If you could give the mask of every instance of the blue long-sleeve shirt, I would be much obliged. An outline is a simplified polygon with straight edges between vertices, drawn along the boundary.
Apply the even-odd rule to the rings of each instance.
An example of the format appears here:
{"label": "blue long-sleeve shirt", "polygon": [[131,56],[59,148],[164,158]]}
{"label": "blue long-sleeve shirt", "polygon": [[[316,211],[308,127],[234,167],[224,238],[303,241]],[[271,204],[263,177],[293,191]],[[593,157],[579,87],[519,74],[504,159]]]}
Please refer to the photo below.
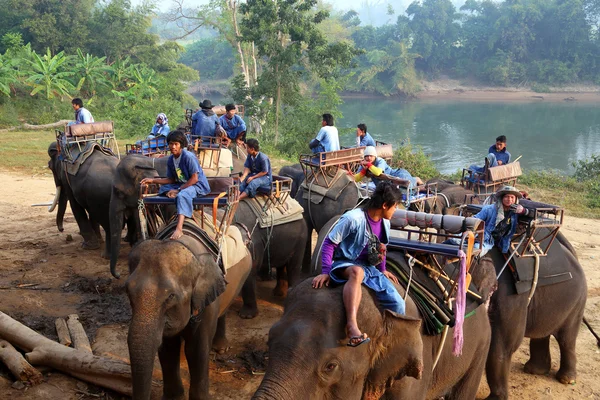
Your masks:
{"label": "blue long-sleeve shirt", "polygon": [[[483,207],[480,212],[473,216],[485,222],[484,235],[484,246],[491,249],[495,244],[492,234],[496,227],[496,222],[498,211],[496,204],[491,204]],[[511,240],[516,231],[518,223],[518,214],[512,213],[510,222],[511,224],[508,234],[502,237],[497,245],[503,253],[507,253],[509,249]]]}
{"label": "blue long-sleeve shirt", "polygon": [[232,119],[229,119],[226,114],[219,118],[220,125],[224,128],[229,138],[233,140],[236,139],[239,134],[246,131],[246,125],[243,119],[238,115],[234,115]]}
{"label": "blue long-sleeve shirt", "polygon": [[192,124],[191,131],[193,135],[204,136],[215,136],[215,129],[218,122],[218,118],[216,114],[211,110],[205,110],[201,109],[192,116]]}
{"label": "blue long-sleeve shirt", "polygon": [[506,150],[506,146],[503,150],[497,152],[495,144],[494,146],[493,144],[489,149],[489,154],[494,154],[496,158],[497,161],[501,161],[503,165],[505,165],[509,163],[511,158],[511,154]]}

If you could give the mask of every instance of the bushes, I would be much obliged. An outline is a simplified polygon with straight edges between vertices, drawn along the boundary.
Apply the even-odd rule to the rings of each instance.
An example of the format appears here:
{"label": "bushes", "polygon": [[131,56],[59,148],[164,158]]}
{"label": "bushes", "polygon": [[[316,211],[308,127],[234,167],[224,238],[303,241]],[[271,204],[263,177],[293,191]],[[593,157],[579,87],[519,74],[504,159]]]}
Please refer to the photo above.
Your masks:
{"label": "bushes", "polygon": [[392,162],[393,165],[397,165],[409,171],[412,176],[418,176],[424,181],[440,175],[440,174],[430,157],[424,153],[421,147],[414,148],[408,141],[407,144],[395,151]]}

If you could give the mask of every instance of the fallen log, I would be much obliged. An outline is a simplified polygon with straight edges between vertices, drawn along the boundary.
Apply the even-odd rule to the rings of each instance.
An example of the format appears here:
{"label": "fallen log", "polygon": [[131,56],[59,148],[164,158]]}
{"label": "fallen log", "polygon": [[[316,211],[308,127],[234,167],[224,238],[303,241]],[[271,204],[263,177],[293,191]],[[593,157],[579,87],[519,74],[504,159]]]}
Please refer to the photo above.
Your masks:
{"label": "fallen log", "polygon": [[61,120],[59,121],[54,123],[39,125],[32,125],[25,123],[21,126],[25,129],[32,130],[42,130],[61,127],[63,127],[68,123],[73,121],[71,120]]}
{"label": "fallen log", "polygon": [[68,316],[66,323],[67,323],[68,328],[72,341],[73,347],[76,349],[92,353],[92,351],[90,343],[86,333],[83,327],[79,321],[77,314],[72,314]]}
{"label": "fallen log", "polygon": [[66,346],[70,346],[72,342],[68,327],[66,322],[64,318],[59,318],[55,320],[55,325],[57,333],[59,340],[60,343]]}
{"label": "fallen log", "polygon": [[96,356],[87,352],[64,346],[45,337],[6,315],[0,311],[0,337],[27,352],[26,358],[31,364],[48,366],[87,382],[110,389],[128,396],[132,396],[131,371],[130,365],[122,361]]}
{"label": "fallen log", "polygon": [[0,340],[0,360],[5,364],[16,379],[20,381],[28,381],[33,385],[41,383],[43,379],[43,377],[41,373],[25,360],[21,353],[16,350],[10,343],[4,340]]}

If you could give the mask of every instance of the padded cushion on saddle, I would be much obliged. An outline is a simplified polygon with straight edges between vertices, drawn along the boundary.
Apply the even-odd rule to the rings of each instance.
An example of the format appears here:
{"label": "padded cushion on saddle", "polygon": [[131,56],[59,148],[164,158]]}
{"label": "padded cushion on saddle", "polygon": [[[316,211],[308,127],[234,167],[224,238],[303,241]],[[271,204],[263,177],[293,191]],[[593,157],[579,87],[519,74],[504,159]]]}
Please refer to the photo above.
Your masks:
{"label": "padded cushion on saddle", "polygon": [[[117,156],[109,149],[102,146],[96,142],[87,142],[85,147],[80,153],[76,155],[73,161],[63,160],[64,165],[68,173],[73,176],[77,175],[78,171],[80,167],[95,151],[100,151],[103,155],[115,157]],[[74,145],[71,151],[72,156],[78,146]]]}
{"label": "padded cushion on saddle", "polygon": [[303,192],[303,198],[308,201],[309,197],[309,191],[310,193],[310,201],[314,204],[320,204],[325,197],[326,197],[332,200],[337,200],[346,187],[350,184],[354,184],[354,180],[349,176],[347,170],[339,169],[333,178],[333,182],[330,188],[319,185],[318,182],[308,182],[304,180],[301,185]]}
{"label": "padded cushion on saddle", "polygon": [[210,194],[218,194],[223,192],[227,192],[230,186],[234,185],[234,179],[228,176],[226,177],[210,177],[207,179],[211,190]]}
{"label": "padded cushion on saddle", "polygon": [[404,210],[396,210],[391,220],[391,227],[397,229],[402,229],[410,225],[421,229],[432,228],[438,230],[442,229],[449,233],[455,234],[463,232],[467,230],[475,230],[481,220],[471,217],[465,217],[450,215],[431,214],[427,213]]}
{"label": "padded cushion on saddle", "polygon": [[70,125],[65,128],[65,134],[72,136],[82,136],[95,134],[102,133],[110,133],[114,132],[113,125],[113,121],[103,121],[99,122],[89,123],[76,124]]}
{"label": "padded cushion on saddle", "polygon": [[374,148],[376,148],[377,156],[384,159],[391,159],[393,156],[393,149],[391,144],[388,144],[384,145],[378,145]]}
{"label": "padded cushion on saddle", "polygon": [[[176,198],[170,198],[166,196],[153,196],[149,197],[145,197],[143,201],[145,204],[156,205],[161,205],[176,204]],[[209,194],[202,197],[197,197],[193,199],[193,205],[201,205],[208,206],[212,205],[216,197],[216,194]],[[222,197],[218,199],[218,206],[227,206],[227,197]]]}
{"label": "padded cushion on saddle", "polygon": [[243,200],[248,204],[256,216],[261,228],[266,228],[274,226],[281,225],[303,219],[303,208],[295,199],[288,197],[283,205],[277,205],[269,204],[268,208],[263,211],[265,204],[268,200],[268,196],[260,194],[253,198],[247,198]]}

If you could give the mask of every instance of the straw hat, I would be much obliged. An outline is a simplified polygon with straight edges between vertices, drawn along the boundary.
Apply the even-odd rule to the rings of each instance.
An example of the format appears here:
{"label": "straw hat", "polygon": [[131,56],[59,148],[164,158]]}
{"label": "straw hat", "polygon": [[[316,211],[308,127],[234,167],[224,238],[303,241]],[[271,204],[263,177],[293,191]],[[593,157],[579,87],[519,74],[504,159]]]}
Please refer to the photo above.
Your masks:
{"label": "straw hat", "polygon": [[511,194],[515,195],[517,199],[521,199],[523,197],[522,195],[515,187],[506,185],[508,186],[504,186],[501,188],[496,192],[496,196],[497,198],[501,198],[505,195],[507,194]]}
{"label": "straw hat", "polygon": [[363,157],[364,156],[377,156],[377,152],[375,147],[373,146],[367,146],[364,151]]}

